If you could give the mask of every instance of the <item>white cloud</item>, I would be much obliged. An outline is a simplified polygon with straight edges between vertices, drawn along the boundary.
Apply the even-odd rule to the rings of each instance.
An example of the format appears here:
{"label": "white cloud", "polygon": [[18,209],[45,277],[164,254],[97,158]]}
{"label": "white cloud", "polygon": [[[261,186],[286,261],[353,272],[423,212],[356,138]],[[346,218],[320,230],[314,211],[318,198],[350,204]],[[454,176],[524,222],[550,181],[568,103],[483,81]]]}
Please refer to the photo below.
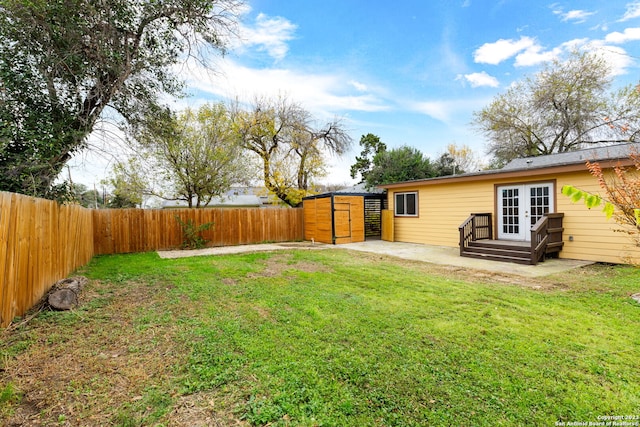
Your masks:
{"label": "white cloud", "polygon": [[565,13],[558,11],[554,11],[554,13],[559,14],[563,22],[573,21],[577,23],[581,23],[585,22],[588,17],[594,14],[594,12],[589,12],[582,10],[572,10]]}
{"label": "white cloud", "polygon": [[417,102],[410,106],[414,110],[424,114],[431,117],[435,119],[446,123],[450,121],[453,111],[453,106],[451,102],[445,101],[432,101],[430,102]]}
{"label": "white cloud", "polygon": [[517,54],[514,65],[517,67],[534,66],[558,59],[565,53],[577,49],[579,49],[588,43],[588,39],[573,39],[558,46],[550,50],[544,51],[541,46],[537,45],[533,46],[520,54]]}
{"label": "white cloud", "polygon": [[549,51],[543,51],[541,46],[536,45],[529,48],[516,56],[514,65],[517,67],[533,66],[541,64],[558,58],[563,50],[559,48],[555,48]]}
{"label": "white cloud", "polygon": [[633,60],[624,49],[618,46],[607,45],[604,41],[593,41],[584,47],[586,47],[592,52],[596,52],[605,59],[611,68],[611,72],[613,76],[623,75],[627,73],[627,69],[633,64]]}
{"label": "white cloud", "polygon": [[505,39],[501,39],[493,43],[486,43],[484,44],[474,52],[474,61],[477,63],[484,63],[496,65],[524,50],[530,48],[536,44],[534,39],[523,35],[519,40]]}
{"label": "white cloud", "polygon": [[557,59],[561,59],[563,55],[574,50],[585,50],[591,52],[597,53],[604,58],[611,68],[612,75],[616,76],[626,74],[627,68],[631,66],[633,61],[626,51],[620,47],[609,44],[604,40],[575,39],[566,42],[548,51],[544,51],[538,47],[534,47],[516,56],[515,66],[535,66]]}
{"label": "white cloud", "polygon": [[488,99],[479,98],[477,99],[462,99],[441,101],[443,100],[416,102],[407,102],[403,103],[408,109],[428,116],[449,125],[453,125],[454,121],[460,119],[460,117],[465,116],[471,111],[477,110],[487,105],[489,101]]}
{"label": "white cloud", "polygon": [[632,19],[640,17],[640,1],[635,1],[637,2],[628,3],[626,6],[626,11],[622,18],[618,21],[621,22],[626,21]]}
{"label": "white cloud", "polygon": [[236,46],[236,49],[240,49],[255,46],[260,51],[265,51],[273,58],[279,60],[285,57],[289,48],[287,42],[294,39],[294,34],[297,26],[285,18],[279,17],[270,17],[262,13],[257,16],[254,26],[250,27],[245,25],[241,26],[240,33],[241,46]]}
{"label": "white cloud", "polygon": [[187,79],[188,86],[216,98],[229,99],[237,99],[241,102],[251,102],[255,96],[275,97],[283,95],[294,101],[299,102],[317,116],[333,116],[341,112],[352,111],[374,112],[387,110],[390,108],[382,98],[370,92],[353,95],[353,87],[368,89],[365,85],[336,74],[314,74],[283,68],[269,68],[257,69],[246,67],[227,58],[218,62],[218,73],[212,73],[198,64],[193,64],[181,74]]}
{"label": "white cloud", "polygon": [[347,82],[357,90],[361,92],[365,92],[368,91],[368,87],[367,85],[354,80]]}
{"label": "white cloud", "polygon": [[486,86],[491,87],[499,87],[499,81],[494,77],[490,75],[483,71],[484,72],[477,73],[465,74],[464,77],[470,84],[473,87],[482,87]]}
{"label": "white cloud", "polygon": [[594,31],[602,31],[604,32],[608,31],[609,28],[607,23],[599,23],[589,28],[589,30]]}
{"label": "white cloud", "polygon": [[636,27],[637,28],[626,28],[623,33],[618,32],[614,32],[607,34],[605,38],[605,42],[617,44],[625,43],[629,41],[640,40],[640,28]]}

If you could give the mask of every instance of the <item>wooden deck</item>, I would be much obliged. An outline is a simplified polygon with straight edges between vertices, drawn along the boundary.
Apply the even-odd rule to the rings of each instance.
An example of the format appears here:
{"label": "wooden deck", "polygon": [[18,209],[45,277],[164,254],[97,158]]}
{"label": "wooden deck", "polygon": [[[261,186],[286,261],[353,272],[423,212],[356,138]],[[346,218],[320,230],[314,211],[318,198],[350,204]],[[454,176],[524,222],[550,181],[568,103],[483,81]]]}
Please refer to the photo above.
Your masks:
{"label": "wooden deck", "polygon": [[482,259],[510,262],[522,264],[536,264],[548,257],[557,257],[563,246],[562,236],[563,228],[562,224],[564,213],[554,213],[546,214],[537,221],[531,228],[531,241],[495,240],[492,227],[492,213],[474,213],[459,226],[460,240],[460,256]]}

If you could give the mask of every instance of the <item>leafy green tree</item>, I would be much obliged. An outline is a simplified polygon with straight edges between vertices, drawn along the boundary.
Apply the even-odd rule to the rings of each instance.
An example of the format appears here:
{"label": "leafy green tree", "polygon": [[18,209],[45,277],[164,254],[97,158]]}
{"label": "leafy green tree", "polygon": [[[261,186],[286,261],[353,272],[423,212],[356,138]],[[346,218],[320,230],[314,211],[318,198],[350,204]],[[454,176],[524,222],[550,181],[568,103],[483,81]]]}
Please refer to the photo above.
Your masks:
{"label": "leafy green tree", "polygon": [[447,145],[445,153],[443,153],[435,160],[434,165],[436,176],[445,176],[466,173],[464,172],[476,170],[478,167],[478,162],[471,148],[466,145],[459,146],[453,143]]}
{"label": "leafy green tree", "polygon": [[475,113],[473,124],[489,141],[488,151],[494,158],[493,164],[501,165],[515,158],[565,152],[596,144],[610,144],[638,140],[640,129],[640,93],[637,87],[629,86],[615,92],[610,92],[612,77],[610,67],[603,58],[591,53],[573,52],[567,61],[552,60],[540,73],[514,84],[504,93],[495,98],[487,107]]}
{"label": "leafy green tree", "polygon": [[313,179],[326,174],[324,154],[328,153],[340,155],[346,151],[352,142],[339,120],[334,120],[319,128],[314,126],[311,114],[300,105],[281,97],[276,99],[257,99],[249,110],[243,110],[237,107],[234,116],[235,131],[243,148],[257,157],[261,163],[262,177],[265,186],[269,192],[286,204],[293,207],[300,205],[303,197],[311,193]]}
{"label": "leafy green tree", "polygon": [[231,118],[223,103],[211,105],[204,105],[197,111],[187,110],[177,116],[168,110],[158,111],[134,132],[138,157],[116,164],[111,182],[116,189],[115,193],[132,200],[136,194],[155,196],[167,200],[178,200],[185,201],[189,207],[205,207],[213,197],[223,195],[234,184],[247,182],[253,172],[251,165],[242,154],[242,149],[234,133]]}
{"label": "leafy green tree", "polygon": [[78,183],[74,183],[71,187],[72,196],[74,201],[84,207],[91,208],[104,208],[103,197],[101,193],[95,189],[89,189],[86,185]]}
{"label": "leafy green tree", "polygon": [[422,152],[415,148],[406,146],[402,147],[380,152],[373,158],[373,166],[371,170],[367,175],[366,185],[370,188],[383,184],[428,178],[436,176],[434,168],[428,157],[424,156]]}
{"label": "leafy green tree", "polygon": [[172,67],[190,55],[196,55],[199,47],[221,50],[236,21],[240,2],[236,0],[36,0],[32,1],[0,0],[0,168],[4,172],[0,180],[0,189],[47,197],[55,197],[54,181],[72,155],[86,147],[87,138],[98,120],[105,118],[105,109],[110,108],[111,114],[131,124],[159,106],[164,95],[181,95],[182,82]]}
{"label": "leafy green tree", "polygon": [[369,133],[366,135],[362,135],[359,144],[363,149],[360,156],[356,156],[356,162],[351,166],[350,171],[351,178],[355,179],[360,174],[360,182],[366,182],[367,176],[373,166],[373,160],[375,156],[381,152],[386,151],[387,147],[380,139],[377,135]]}
{"label": "leafy green tree", "polygon": [[433,167],[435,176],[446,176],[464,173],[464,170],[458,168],[454,157],[450,153],[446,152],[438,157],[433,163]]}
{"label": "leafy green tree", "polygon": [[138,158],[133,157],[124,161],[116,162],[112,168],[110,176],[103,180],[101,183],[112,188],[112,196],[107,204],[108,208],[134,208],[142,205],[144,196],[143,192],[146,186],[146,180]]}
{"label": "leafy green tree", "polygon": [[141,204],[136,201],[128,198],[120,194],[114,194],[109,200],[105,206],[112,209],[135,208]]}

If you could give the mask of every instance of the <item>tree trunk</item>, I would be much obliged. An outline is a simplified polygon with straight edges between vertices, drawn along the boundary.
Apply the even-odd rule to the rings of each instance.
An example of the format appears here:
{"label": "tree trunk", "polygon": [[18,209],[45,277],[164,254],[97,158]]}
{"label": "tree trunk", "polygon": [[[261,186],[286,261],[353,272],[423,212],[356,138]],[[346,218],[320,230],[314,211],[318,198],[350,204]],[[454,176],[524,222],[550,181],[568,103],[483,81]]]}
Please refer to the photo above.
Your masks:
{"label": "tree trunk", "polygon": [[78,306],[78,296],[84,285],[88,282],[87,278],[80,276],[69,278],[58,281],[54,284],[48,296],[48,303],[51,308],[58,310],[70,310]]}

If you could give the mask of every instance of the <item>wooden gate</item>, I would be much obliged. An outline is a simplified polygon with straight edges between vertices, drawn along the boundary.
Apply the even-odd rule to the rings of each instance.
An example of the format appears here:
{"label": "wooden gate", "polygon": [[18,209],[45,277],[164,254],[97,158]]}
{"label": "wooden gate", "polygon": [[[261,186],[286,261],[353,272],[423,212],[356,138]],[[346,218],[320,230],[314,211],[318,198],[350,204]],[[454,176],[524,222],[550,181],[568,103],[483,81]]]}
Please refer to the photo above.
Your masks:
{"label": "wooden gate", "polygon": [[335,240],[342,239],[351,239],[352,234],[351,225],[351,203],[334,203],[334,215],[333,219],[334,223],[334,232],[335,230],[334,238]]}

